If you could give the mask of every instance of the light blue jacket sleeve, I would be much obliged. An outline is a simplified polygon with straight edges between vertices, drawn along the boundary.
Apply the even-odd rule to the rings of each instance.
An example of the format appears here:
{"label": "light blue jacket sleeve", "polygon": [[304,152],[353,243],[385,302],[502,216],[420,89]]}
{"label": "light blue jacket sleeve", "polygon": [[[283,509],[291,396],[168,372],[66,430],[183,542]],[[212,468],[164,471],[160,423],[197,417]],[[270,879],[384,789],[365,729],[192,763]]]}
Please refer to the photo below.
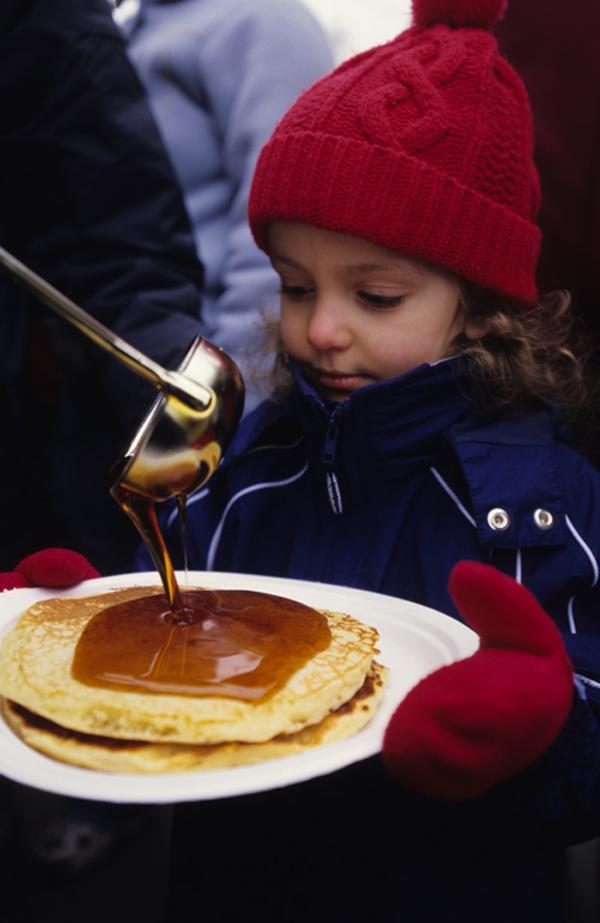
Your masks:
{"label": "light blue jacket sleeve", "polygon": [[260,0],[239,8],[245,12],[232,20],[224,18],[207,42],[203,74],[209,100],[223,143],[223,169],[228,179],[232,197],[228,217],[228,233],[221,264],[222,292],[206,304],[205,321],[215,342],[232,352],[245,370],[252,354],[252,331],[256,324],[257,309],[276,307],[278,282],[265,255],[254,245],[247,219],[247,204],[255,164],[260,150],[280,118],[303,90],[327,72],[333,64],[331,52],[322,29],[302,4],[285,0]]}
{"label": "light blue jacket sleeve", "polygon": [[[299,0],[180,0],[168,3],[145,0],[138,23],[132,28],[128,48],[147,90],[152,107],[181,184],[205,273],[202,307],[203,334],[233,356],[246,376],[254,360],[264,312],[277,306],[278,281],[267,258],[253,242],[247,219],[248,196],[257,157],[279,119],[302,92],[333,67],[333,56],[326,33],[308,9]],[[258,401],[250,388],[246,411]]]}

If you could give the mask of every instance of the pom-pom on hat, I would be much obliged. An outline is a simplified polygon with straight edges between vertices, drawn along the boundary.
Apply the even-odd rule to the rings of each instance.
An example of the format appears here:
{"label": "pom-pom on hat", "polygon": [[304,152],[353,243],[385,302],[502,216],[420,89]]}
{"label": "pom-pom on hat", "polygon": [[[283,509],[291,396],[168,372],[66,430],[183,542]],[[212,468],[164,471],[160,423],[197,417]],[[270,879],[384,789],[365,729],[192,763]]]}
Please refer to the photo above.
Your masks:
{"label": "pom-pom on hat", "polygon": [[465,279],[529,306],[537,302],[535,271],[541,236],[535,222],[539,201],[539,181],[533,161],[533,129],[528,99],[522,82],[500,53],[491,30],[504,11],[504,0],[413,0],[413,26],[389,42],[351,58],[303,93],[279,123],[259,156],[250,196],[249,221],[257,244],[268,253],[268,223],[274,220],[298,221],[359,237],[449,270]]}

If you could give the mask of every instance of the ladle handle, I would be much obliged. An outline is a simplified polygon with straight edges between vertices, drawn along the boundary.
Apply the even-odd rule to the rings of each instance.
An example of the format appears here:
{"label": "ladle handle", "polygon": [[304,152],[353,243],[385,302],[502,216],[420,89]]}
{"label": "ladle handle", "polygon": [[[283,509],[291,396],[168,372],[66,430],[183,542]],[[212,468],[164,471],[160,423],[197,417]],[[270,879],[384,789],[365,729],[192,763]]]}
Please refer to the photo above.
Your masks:
{"label": "ladle handle", "polygon": [[213,391],[175,371],[167,370],[115,334],[68,298],[44,279],[0,246],[0,265],[13,275],[52,309],[113,356],[156,387],[173,395],[187,404],[191,404],[201,410],[207,408],[215,397]]}

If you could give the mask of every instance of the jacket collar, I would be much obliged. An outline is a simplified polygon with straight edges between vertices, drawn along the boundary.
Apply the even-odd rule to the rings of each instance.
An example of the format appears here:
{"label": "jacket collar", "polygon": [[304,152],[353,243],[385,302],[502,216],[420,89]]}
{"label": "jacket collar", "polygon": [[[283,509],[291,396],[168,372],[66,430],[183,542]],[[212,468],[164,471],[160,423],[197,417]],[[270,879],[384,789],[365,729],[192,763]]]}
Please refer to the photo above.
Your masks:
{"label": "jacket collar", "polygon": [[[292,370],[297,386],[293,404],[308,437],[310,456],[331,467],[340,465],[345,476],[361,478],[375,473],[384,483],[395,479],[411,468],[433,464],[439,459],[445,446],[450,448],[461,470],[481,546],[492,548],[538,547],[564,545],[568,538],[563,486],[558,473],[556,445],[557,415],[548,407],[532,413],[482,415],[467,395],[467,374],[464,361],[459,357],[430,365],[424,365],[394,379],[362,388],[340,405],[323,401],[295,366]],[[507,516],[493,516],[495,510]]]}
{"label": "jacket collar", "polygon": [[379,474],[390,476],[431,459],[438,453],[440,440],[451,425],[464,418],[472,407],[464,388],[466,381],[462,362],[453,359],[430,365],[423,365],[394,379],[369,385],[354,392],[347,401],[335,404],[323,400],[306,381],[297,367],[293,365],[292,370],[297,387],[294,400],[295,410],[309,436],[310,452],[323,456],[324,442],[335,437],[335,445],[328,446],[324,454],[334,452],[335,460],[329,459],[330,464],[339,464],[346,468],[351,458],[351,468],[367,466],[367,471],[375,467]]}

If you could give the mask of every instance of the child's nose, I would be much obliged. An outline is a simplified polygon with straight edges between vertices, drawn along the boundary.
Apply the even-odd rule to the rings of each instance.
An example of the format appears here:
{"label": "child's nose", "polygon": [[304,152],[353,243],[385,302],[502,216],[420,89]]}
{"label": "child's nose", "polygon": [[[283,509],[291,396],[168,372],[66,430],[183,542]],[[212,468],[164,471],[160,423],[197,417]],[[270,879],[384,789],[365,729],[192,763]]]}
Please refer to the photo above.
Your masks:
{"label": "child's nose", "polygon": [[313,348],[320,351],[325,351],[329,349],[345,349],[351,344],[351,333],[348,321],[343,308],[335,299],[320,299],[315,303],[308,322],[307,335],[308,341]]}

